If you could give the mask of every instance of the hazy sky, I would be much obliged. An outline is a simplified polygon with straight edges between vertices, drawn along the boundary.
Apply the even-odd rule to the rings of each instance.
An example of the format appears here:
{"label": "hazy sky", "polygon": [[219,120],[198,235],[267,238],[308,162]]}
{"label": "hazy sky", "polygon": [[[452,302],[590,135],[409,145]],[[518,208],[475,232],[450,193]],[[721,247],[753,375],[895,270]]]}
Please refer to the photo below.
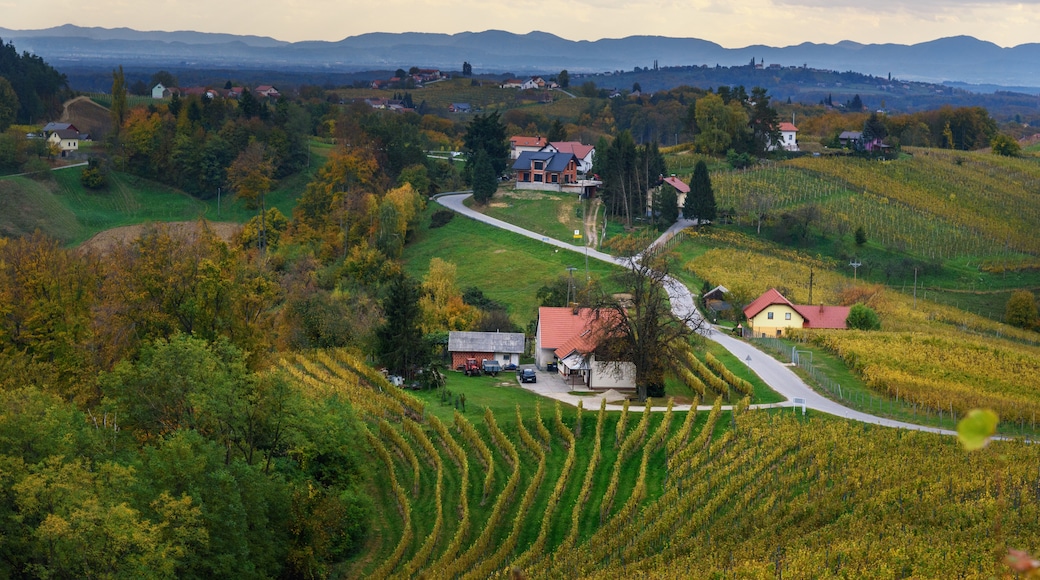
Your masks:
{"label": "hazy sky", "polygon": [[1040,41],[1040,0],[871,0],[565,0],[253,0],[0,0],[0,28],[21,29],[44,28],[68,23],[83,26],[128,27],[140,30],[189,30],[268,36],[287,41],[334,40],[367,32],[429,32],[450,33],[499,29],[519,33],[541,30],[575,41],[641,35],[702,38],[731,48],[757,44],[783,46],[805,42],[831,43],[843,40],[871,43],[911,44],[953,35],[970,35],[1005,47]]}

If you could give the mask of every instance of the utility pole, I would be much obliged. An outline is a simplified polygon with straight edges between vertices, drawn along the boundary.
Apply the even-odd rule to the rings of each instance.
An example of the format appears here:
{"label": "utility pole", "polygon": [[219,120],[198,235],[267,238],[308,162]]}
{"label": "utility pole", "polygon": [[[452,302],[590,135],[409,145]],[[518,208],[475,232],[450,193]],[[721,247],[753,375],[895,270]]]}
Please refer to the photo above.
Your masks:
{"label": "utility pole", "polygon": [[814,271],[812,264],[810,267],[809,290],[809,298],[808,302],[811,306],[813,303],[813,293]]}
{"label": "utility pole", "polygon": [[573,284],[573,272],[578,268],[569,265],[566,269],[569,274],[569,279],[567,301],[567,307],[570,307],[571,303],[571,295]]}
{"label": "utility pole", "polygon": [[849,265],[854,268],[854,281],[857,279],[858,269],[862,264],[858,259],[854,258],[853,257],[853,261],[850,262]]}
{"label": "utility pole", "polygon": [[914,288],[913,293],[914,303],[914,308],[916,311],[916,301],[917,299],[916,294],[917,278],[917,274],[918,270],[916,266],[915,269]]}

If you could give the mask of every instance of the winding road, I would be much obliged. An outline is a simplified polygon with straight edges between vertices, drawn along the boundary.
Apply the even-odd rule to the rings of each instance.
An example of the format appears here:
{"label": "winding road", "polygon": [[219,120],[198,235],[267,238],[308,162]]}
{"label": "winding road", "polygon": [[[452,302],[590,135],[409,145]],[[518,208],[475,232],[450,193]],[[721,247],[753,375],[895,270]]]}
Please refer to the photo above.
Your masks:
{"label": "winding road", "polygon": [[[929,432],[947,435],[957,435],[954,431],[893,420],[864,413],[844,406],[821,395],[812,389],[789,367],[754,346],[715,329],[710,325],[702,325],[701,335],[718,343],[740,360],[744,361],[763,381],[788,400],[778,404],[752,405],[752,408],[791,407],[801,407],[855,421],[888,427]],[[597,250],[571,244],[541,235],[512,224],[484,215],[465,206],[463,201],[471,196],[472,192],[454,192],[433,196],[436,201],[450,210],[476,220],[547,244],[578,253],[588,252],[588,257],[626,267],[625,260]],[[681,317],[690,312],[696,312],[693,295],[686,286],[673,278],[669,278],[667,289],[675,314]],[[661,243],[695,222],[681,219],[659,238],[654,244]],[[557,392],[540,392],[571,404],[576,404],[579,397]],[[676,405],[674,410],[688,410],[689,406]],[[711,407],[705,406],[697,409],[706,410]]]}

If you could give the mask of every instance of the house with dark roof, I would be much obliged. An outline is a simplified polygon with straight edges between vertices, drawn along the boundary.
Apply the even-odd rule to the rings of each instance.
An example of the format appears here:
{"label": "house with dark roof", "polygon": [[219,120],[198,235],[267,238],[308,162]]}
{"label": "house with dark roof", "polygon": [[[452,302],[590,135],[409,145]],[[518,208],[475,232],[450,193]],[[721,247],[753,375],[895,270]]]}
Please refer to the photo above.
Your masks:
{"label": "house with dark roof", "polygon": [[601,361],[596,359],[594,351],[602,335],[602,321],[598,318],[596,310],[589,308],[565,307],[540,307],[538,314],[535,353],[536,365],[541,369],[545,369],[549,363],[556,363],[558,371],[570,384],[592,390],[635,390],[635,366],[629,362]]}
{"label": "house with dark roof", "polygon": [[49,122],[43,127],[42,131],[45,135],[49,135],[52,132],[62,130],[70,130],[79,131],[74,125],[70,123],[58,122]]}
{"label": "house with dark roof", "polygon": [[499,360],[503,367],[519,364],[519,357],[525,352],[525,335],[520,333],[450,331],[448,339],[448,350],[452,358],[452,368],[463,366],[467,358],[473,358],[481,362],[485,360]]}
{"label": "house with dark roof", "polygon": [[48,133],[47,142],[57,146],[61,157],[66,157],[79,150],[80,132],[73,127],[71,128],[55,130]]}
{"label": "house with dark roof", "polygon": [[792,329],[847,329],[846,323],[850,310],[848,306],[795,305],[774,288],[772,288],[743,308],[747,322],[747,329],[754,336],[784,336]]}
{"label": "house with dark roof", "polygon": [[838,140],[841,146],[854,149],[857,149],[862,146],[862,131],[844,131],[839,134]]}
{"label": "house with dark roof", "polygon": [[512,167],[516,174],[516,189],[524,189],[550,191],[564,191],[562,186],[577,183],[577,171],[578,159],[571,153],[557,153],[545,151],[532,152],[526,151],[521,153]]}
{"label": "house with dark roof", "polygon": [[466,103],[452,103],[449,107],[449,112],[458,113],[468,113],[472,112],[472,108],[470,104]]}

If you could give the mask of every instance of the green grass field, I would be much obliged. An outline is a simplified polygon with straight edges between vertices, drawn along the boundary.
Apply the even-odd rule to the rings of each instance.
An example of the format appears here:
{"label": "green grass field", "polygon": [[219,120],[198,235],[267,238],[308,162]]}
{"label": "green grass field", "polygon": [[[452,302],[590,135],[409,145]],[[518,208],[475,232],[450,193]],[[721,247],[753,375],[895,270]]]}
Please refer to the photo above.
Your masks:
{"label": "green grass field", "polygon": [[[0,179],[0,228],[1,235],[16,236],[39,230],[70,245],[78,245],[99,232],[112,228],[149,222],[191,221],[202,218],[214,221],[246,222],[257,213],[232,196],[224,195],[207,200],[200,200],[174,188],[149,180],[116,171],[110,172],[108,186],[97,191],[84,188],[80,182],[81,168],[54,170],[47,179],[35,180],[24,177],[8,177]],[[311,143],[310,165],[307,170],[281,181],[267,196],[267,204],[290,216],[296,200],[332,150],[332,146],[315,141]]]}
{"label": "green grass field", "polygon": [[[524,329],[534,320],[539,305],[536,295],[539,288],[558,277],[566,275],[568,267],[576,267],[575,276],[584,275],[585,255],[556,248],[536,240],[503,231],[461,216],[457,216],[442,228],[430,229],[424,225],[406,247],[402,257],[407,272],[420,279],[427,273],[431,259],[437,257],[457,265],[458,285],[462,288],[479,287],[486,296],[509,306],[510,318]],[[593,259],[588,261],[590,277],[601,281],[609,288],[608,277],[615,267]],[[429,212],[440,207],[432,203]]]}
{"label": "green grass field", "polygon": [[500,189],[488,205],[482,206],[474,204],[471,198],[467,199],[468,206],[484,214],[558,240],[580,244],[573,239],[575,229],[584,232],[583,217],[589,202],[582,202],[573,194]]}

